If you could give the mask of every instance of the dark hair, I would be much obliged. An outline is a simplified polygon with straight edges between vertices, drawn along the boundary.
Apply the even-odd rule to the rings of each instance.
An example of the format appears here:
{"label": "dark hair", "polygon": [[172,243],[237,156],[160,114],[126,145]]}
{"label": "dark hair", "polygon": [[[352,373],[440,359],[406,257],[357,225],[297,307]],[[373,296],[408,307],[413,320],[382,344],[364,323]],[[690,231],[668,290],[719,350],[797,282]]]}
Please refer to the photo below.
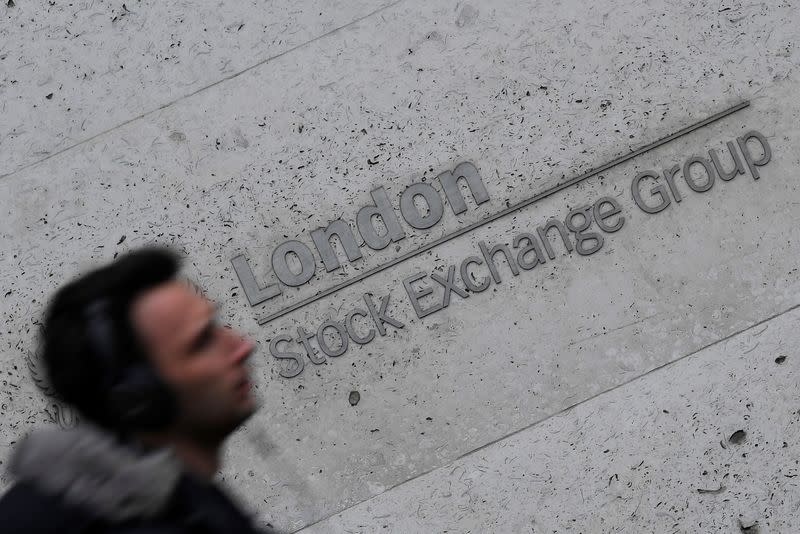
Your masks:
{"label": "dark hair", "polygon": [[[41,341],[41,352],[50,383],[58,396],[67,403],[72,405],[87,419],[105,428],[116,429],[118,422],[108,408],[107,367],[112,364],[118,368],[147,359],[146,355],[130,320],[130,307],[135,298],[143,292],[175,278],[179,268],[179,260],[173,252],[165,248],[149,247],[127,253],[112,263],[94,270],[61,287],[54,296],[45,313]],[[108,355],[98,354],[98,345],[89,332],[89,308],[102,301],[110,336],[107,340],[113,361],[108,363]]]}

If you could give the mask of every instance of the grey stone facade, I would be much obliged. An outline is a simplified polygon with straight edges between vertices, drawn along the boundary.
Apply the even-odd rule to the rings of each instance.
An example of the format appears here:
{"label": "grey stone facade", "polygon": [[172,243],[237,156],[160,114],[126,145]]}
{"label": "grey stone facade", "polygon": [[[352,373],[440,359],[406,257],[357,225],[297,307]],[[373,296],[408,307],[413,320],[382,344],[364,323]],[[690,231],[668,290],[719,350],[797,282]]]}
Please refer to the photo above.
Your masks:
{"label": "grey stone facade", "polygon": [[[58,285],[82,269],[144,243],[166,243],[187,253],[186,274],[221,305],[223,316],[259,342],[253,365],[263,409],[230,442],[222,478],[263,521],[292,532],[738,532],[800,531],[797,488],[800,267],[800,104],[798,80],[800,10],[792,2],[495,2],[401,1],[188,3],[132,0],[124,4],[4,2],[0,7],[0,184],[2,291],[0,458],[4,464],[17,437],[35,427],[74,424],[75,415],[50,397],[35,355],[36,328],[43,304]],[[310,279],[252,305],[230,260],[245,257],[257,290],[280,281],[273,271],[275,248],[288,241],[302,242],[315,261]],[[538,266],[519,237],[604,198],[620,205],[607,224],[625,220],[616,231],[600,231],[609,203],[590,213],[601,247],[566,230],[572,251],[551,231]],[[382,187],[404,235],[376,251],[360,235],[356,215]],[[331,250],[341,265],[329,270],[311,233],[339,218],[349,224],[361,257],[349,260],[336,240]],[[443,213],[428,229],[412,226],[400,203],[412,183],[439,196]],[[480,204],[461,181],[465,210],[459,212],[440,177],[463,162],[475,165],[489,198]],[[496,245],[507,246],[518,273],[498,253],[495,273],[482,261],[467,266],[472,291],[461,275],[463,263]],[[629,159],[618,159],[742,103],[750,104]],[[638,174],[656,172],[635,188],[650,209],[669,198],[671,204],[652,214],[638,206],[631,189]],[[724,173],[739,157],[743,172],[725,181],[709,160],[717,153]],[[756,140],[736,142],[753,129],[764,136],[772,155]],[[478,223],[528,199],[537,200],[484,224]],[[296,275],[300,267],[289,254],[285,263]]]}

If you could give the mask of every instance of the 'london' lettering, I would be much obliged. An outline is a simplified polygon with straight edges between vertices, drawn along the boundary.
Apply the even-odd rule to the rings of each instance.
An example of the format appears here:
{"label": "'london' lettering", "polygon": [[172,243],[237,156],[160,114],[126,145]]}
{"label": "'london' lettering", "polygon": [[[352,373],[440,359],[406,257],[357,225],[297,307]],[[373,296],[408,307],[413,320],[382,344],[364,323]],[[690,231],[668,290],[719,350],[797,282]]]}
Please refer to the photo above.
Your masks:
{"label": "'london' lettering", "polygon": [[[259,284],[245,255],[239,255],[230,260],[250,306],[256,306],[282,293],[281,284],[292,287],[300,286],[310,281],[316,273],[317,264],[311,249],[301,241],[289,240],[280,244],[274,249],[271,259],[272,270],[280,283]],[[392,243],[404,239],[406,235],[384,188],[380,187],[371,191],[372,204],[363,207],[356,212],[356,227],[365,245],[374,250],[382,250]],[[353,262],[362,258],[361,249],[350,223],[342,219],[336,219],[325,226],[310,231],[310,237],[327,273],[342,267],[342,261]],[[410,184],[400,196],[399,210],[403,220],[412,228],[424,230],[433,227],[444,217],[444,202],[435,188],[427,183],[421,182]],[[489,195],[476,167],[471,162],[462,162],[451,171],[443,172],[437,176],[447,201],[456,216],[467,210],[466,200],[459,183],[463,183],[470,192],[476,205],[489,201]],[[341,258],[335,245],[337,241],[345,254]],[[425,209],[418,208],[418,199],[424,200]],[[382,223],[382,228],[375,228],[378,220]]]}

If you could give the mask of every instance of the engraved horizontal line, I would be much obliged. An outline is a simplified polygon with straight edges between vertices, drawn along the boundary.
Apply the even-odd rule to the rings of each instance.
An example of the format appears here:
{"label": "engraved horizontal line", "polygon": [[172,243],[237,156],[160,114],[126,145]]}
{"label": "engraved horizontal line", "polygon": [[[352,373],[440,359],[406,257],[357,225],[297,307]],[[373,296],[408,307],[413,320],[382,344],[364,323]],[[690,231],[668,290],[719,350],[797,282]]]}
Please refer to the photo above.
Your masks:
{"label": "engraved horizontal line", "polygon": [[649,144],[636,149],[629,153],[618,157],[585,173],[538,193],[531,197],[514,204],[503,210],[437,239],[429,243],[340,283],[258,320],[258,325],[264,325],[272,321],[361,281],[449,241],[531,205],[554,194],[579,183],[589,178],[692,132],[737,112],[749,106],[750,101],[743,101],[731,107],[708,117]]}
{"label": "engraved horizontal line", "polygon": [[80,146],[91,142],[113,131],[152,115],[181,101],[188,99],[247,73],[275,60],[292,53],[299,49],[324,39],[344,29],[357,24],[385,10],[392,8],[404,0],[395,0],[368,13],[301,43],[269,56],[224,77],[189,92],[157,107],[143,112],[136,116],[125,120],[113,126],[63,148],[54,151],[37,160],[22,164],[0,175],[0,180],[4,179],[74,149]]}

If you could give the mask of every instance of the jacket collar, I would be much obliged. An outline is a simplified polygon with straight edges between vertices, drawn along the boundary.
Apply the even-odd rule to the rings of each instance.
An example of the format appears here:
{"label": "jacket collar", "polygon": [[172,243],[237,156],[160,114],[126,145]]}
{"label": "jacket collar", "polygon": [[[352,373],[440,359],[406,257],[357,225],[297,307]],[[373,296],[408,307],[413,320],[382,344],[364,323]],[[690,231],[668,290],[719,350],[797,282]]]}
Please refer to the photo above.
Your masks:
{"label": "jacket collar", "polygon": [[181,476],[181,466],[174,454],[166,449],[145,453],[121,442],[113,435],[87,423],[69,430],[48,430],[32,433],[19,443],[12,457],[10,467],[12,474],[20,481],[27,482],[43,493],[63,499],[66,504],[86,509],[94,515],[115,522],[155,516],[165,508]]}

